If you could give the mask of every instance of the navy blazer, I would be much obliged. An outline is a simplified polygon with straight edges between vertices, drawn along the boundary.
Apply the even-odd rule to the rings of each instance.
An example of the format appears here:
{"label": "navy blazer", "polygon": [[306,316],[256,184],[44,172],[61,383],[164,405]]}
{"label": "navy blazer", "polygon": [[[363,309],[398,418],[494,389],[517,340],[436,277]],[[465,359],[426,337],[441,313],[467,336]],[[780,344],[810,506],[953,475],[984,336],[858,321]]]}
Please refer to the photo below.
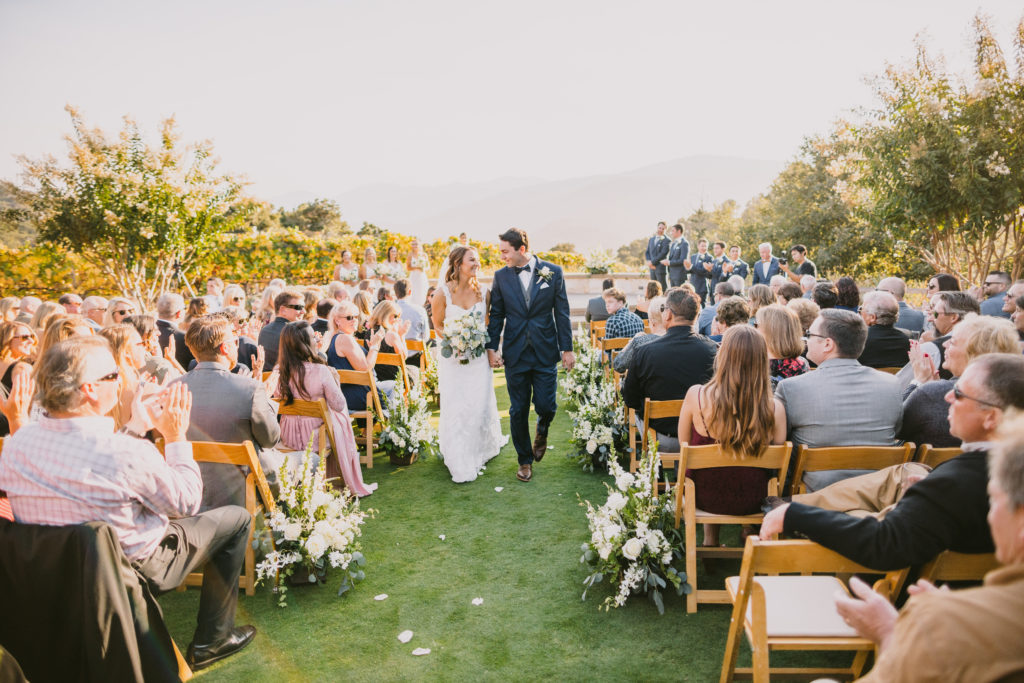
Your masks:
{"label": "navy blazer", "polygon": [[741,259],[736,259],[738,260],[732,261],[733,269],[731,273],[729,273],[727,279],[733,275],[738,275],[745,280],[749,274],[749,265]]}
{"label": "navy blazer", "polygon": [[671,241],[666,235],[654,235],[649,239],[647,248],[645,252],[645,258],[651,262],[656,267],[661,266],[660,261],[666,258],[668,254]]}
{"label": "navy blazer", "polygon": [[669,262],[668,267],[668,272],[671,282],[684,282],[687,272],[684,262],[688,257],[689,253],[689,242],[684,238],[680,238],[679,243],[671,242],[667,258]]}
{"label": "navy blazer", "polygon": [[[488,329],[490,339],[487,348],[496,352],[503,335],[502,355],[506,364],[515,364],[529,343],[533,348],[538,358],[544,365],[554,365],[559,361],[561,352],[572,351],[572,332],[569,306],[561,267],[537,258],[536,268],[532,273],[529,305],[527,305],[518,276],[510,267],[503,267],[495,273],[492,285]],[[550,280],[546,283],[537,272],[547,267],[551,272]]]}
{"label": "navy blazer", "polygon": [[777,258],[773,256],[769,263],[767,274],[762,275],[762,261],[758,260],[749,267],[753,273],[752,285],[761,284],[769,285],[772,276],[780,273],[780,266]]}
{"label": "navy blazer", "polygon": [[712,276],[712,270],[708,270],[703,267],[703,263],[713,263],[714,258],[711,253],[705,252],[702,256],[699,252],[691,255],[690,281],[698,294],[703,294],[708,292],[708,281]]}

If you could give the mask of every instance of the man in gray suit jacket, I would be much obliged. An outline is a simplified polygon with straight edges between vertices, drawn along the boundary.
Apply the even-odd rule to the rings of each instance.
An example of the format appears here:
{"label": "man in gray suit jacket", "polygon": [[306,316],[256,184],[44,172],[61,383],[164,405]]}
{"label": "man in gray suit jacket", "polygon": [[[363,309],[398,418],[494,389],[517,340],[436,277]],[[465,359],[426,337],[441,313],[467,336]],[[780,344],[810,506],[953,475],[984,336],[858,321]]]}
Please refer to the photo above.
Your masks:
{"label": "man in gray suit jacket", "polygon": [[[867,326],[858,314],[836,309],[824,309],[812,324],[807,334],[808,358],[819,366],[816,371],[781,380],[775,394],[785,407],[790,439],[795,443],[813,447],[867,445],[894,446],[902,419],[902,399],[900,382],[895,376],[863,366],[857,360],[864,348],[867,336]],[[833,470],[806,474],[804,478],[809,490],[817,490],[842,479],[861,474],[864,470]]]}
{"label": "man in gray suit jacket", "polygon": [[[246,374],[236,375],[229,371],[237,363],[238,341],[229,321],[221,316],[210,315],[196,319],[189,327],[185,340],[198,362],[195,368],[180,379],[190,390],[193,398],[190,424],[186,435],[189,441],[211,441],[225,443],[252,441],[260,456],[261,465],[269,479],[274,477],[283,457],[272,458],[265,450],[277,445],[280,433],[276,412],[261,383]],[[244,468],[225,464],[199,463],[204,485],[201,511],[225,505],[244,505]]]}

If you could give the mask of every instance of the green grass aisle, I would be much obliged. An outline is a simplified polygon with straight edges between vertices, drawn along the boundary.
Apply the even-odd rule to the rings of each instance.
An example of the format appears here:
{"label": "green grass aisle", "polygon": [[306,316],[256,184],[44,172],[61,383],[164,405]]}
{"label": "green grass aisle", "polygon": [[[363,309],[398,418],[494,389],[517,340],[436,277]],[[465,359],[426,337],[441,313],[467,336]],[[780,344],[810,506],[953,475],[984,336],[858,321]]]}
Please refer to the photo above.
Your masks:
{"label": "green grass aisle", "polygon": [[[260,587],[252,598],[240,596],[237,623],[253,623],[259,630],[255,643],[242,653],[197,675],[202,681],[397,680],[639,680],[708,681],[717,679],[728,623],[727,609],[715,605],[689,616],[675,593],[667,597],[664,617],[644,598],[607,613],[596,609],[610,589],[600,583],[584,603],[580,599],[585,571],[578,561],[588,528],[576,494],[598,503],[604,501],[604,477],[583,472],[567,459],[569,421],[561,409],[551,430],[551,449],[527,485],[515,480],[516,456],[510,442],[476,482],[453,485],[443,464],[436,458],[396,469],[381,455],[363,477],[381,485],[363,504],[379,513],[365,524],[362,540],[367,578],[341,599],[336,596],[337,580],[320,587],[290,589],[287,609],[278,608],[269,587]],[[161,597],[167,621],[183,652],[191,635],[198,602],[198,589]],[[506,434],[508,399],[501,373],[496,375],[497,396]],[[396,636],[406,628],[415,632],[411,642],[401,645]],[[431,654],[419,658],[410,653],[417,647],[431,648]],[[374,595],[387,592],[389,599],[376,603]],[[478,596],[484,604],[471,605]]]}

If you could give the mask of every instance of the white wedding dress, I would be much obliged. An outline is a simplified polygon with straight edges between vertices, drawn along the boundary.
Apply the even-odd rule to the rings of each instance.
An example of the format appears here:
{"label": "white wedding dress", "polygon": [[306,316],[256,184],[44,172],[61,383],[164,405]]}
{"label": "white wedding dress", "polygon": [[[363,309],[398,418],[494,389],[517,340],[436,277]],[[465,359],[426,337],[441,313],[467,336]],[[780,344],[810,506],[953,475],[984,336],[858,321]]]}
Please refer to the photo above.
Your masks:
{"label": "white wedding dress", "polygon": [[[441,457],[448,468],[454,482],[474,481],[488,461],[497,455],[508,440],[501,432],[491,369],[485,353],[464,365],[456,359],[439,357],[438,374],[440,402],[439,436]],[[453,304],[447,284],[441,284],[446,300],[445,323],[471,312],[485,313],[486,289],[482,287],[482,300],[467,310]]]}

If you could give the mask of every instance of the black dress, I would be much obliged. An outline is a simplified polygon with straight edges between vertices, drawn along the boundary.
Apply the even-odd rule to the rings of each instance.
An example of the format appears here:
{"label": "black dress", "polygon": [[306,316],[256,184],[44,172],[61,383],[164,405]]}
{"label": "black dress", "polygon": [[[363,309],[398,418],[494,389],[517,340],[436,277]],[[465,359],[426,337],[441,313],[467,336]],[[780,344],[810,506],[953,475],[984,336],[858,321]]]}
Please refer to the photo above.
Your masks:
{"label": "black dress", "polygon": [[[0,379],[0,384],[2,384],[8,397],[12,389],[13,383],[13,369],[22,361],[17,361],[11,364]],[[6,415],[0,414],[0,437],[7,437],[10,433],[10,426]]]}

